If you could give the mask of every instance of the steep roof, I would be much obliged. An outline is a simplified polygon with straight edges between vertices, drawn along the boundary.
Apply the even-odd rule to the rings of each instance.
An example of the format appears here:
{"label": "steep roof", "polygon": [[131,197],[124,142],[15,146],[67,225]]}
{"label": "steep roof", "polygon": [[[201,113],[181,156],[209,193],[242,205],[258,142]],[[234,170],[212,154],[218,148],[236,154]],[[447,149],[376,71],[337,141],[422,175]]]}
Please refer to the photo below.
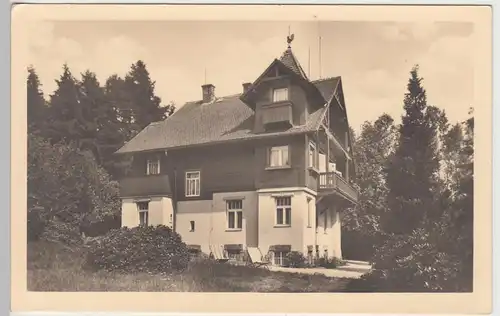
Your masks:
{"label": "steep roof", "polygon": [[299,126],[294,126],[286,130],[277,132],[253,133],[254,121],[254,112],[244,103],[240,99],[239,94],[221,98],[212,103],[204,104],[200,101],[187,103],[164,121],[152,123],[117,151],[117,153],[129,153],[133,152],[175,148],[232,141],[254,139],[299,134],[314,131],[318,129],[326,107],[320,108],[309,115],[306,124]]}
{"label": "steep roof", "polygon": [[[153,123],[149,125],[116,152],[121,154],[135,152],[177,148],[198,145],[272,137],[305,133],[315,131],[319,128],[327,108],[322,106],[309,115],[305,124],[300,126],[294,126],[286,130],[277,132],[254,133],[254,110],[241,100],[241,93],[216,99],[215,102],[204,104],[200,101],[188,102],[164,121]],[[325,100],[329,103],[337,88],[341,77],[334,77],[310,82],[291,50],[287,49],[278,61],[301,77],[309,84],[313,84],[321,94]]]}
{"label": "steep roof", "polygon": [[297,59],[293,53],[290,47],[282,54],[282,55],[279,60],[287,67],[293,71],[295,73],[299,75],[305,79],[308,79],[307,76],[304,71]]}
{"label": "steep roof", "polygon": [[333,96],[338,87],[339,83],[341,79],[338,75],[337,77],[333,77],[321,79],[314,81],[313,82],[313,83],[317,88],[320,92],[326,101],[329,102]]}

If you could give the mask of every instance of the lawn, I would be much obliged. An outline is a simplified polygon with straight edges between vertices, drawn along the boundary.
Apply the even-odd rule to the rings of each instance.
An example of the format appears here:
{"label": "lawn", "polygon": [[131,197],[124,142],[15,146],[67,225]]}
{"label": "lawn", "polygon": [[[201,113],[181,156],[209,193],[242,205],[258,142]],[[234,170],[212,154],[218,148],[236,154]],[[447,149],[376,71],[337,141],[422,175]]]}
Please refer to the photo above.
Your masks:
{"label": "lawn", "polygon": [[269,271],[264,269],[226,264],[220,264],[210,261],[192,262],[184,272],[165,275],[154,275],[145,273],[127,274],[122,274],[102,271],[96,272],[87,271],[81,268],[85,254],[81,249],[75,250],[64,248],[57,244],[45,242],[28,243],[28,291],[133,291],[218,292],[342,292],[350,280],[339,278],[331,278],[321,275],[311,275]]}

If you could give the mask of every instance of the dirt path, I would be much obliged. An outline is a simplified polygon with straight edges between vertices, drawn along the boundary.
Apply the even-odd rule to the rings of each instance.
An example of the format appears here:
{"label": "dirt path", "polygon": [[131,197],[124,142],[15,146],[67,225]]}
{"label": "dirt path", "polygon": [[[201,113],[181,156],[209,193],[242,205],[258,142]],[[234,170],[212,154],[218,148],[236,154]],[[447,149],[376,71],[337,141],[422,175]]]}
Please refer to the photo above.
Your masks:
{"label": "dirt path", "polygon": [[272,266],[270,268],[271,271],[279,271],[291,273],[316,274],[322,274],[328,277],[341,278],[347,278],[356,279],[367,273],[371,270],[371,266],[367,262],[355,261],[347,261],[347,265],[339,267],[335,269],[315,268],[288,268]]}

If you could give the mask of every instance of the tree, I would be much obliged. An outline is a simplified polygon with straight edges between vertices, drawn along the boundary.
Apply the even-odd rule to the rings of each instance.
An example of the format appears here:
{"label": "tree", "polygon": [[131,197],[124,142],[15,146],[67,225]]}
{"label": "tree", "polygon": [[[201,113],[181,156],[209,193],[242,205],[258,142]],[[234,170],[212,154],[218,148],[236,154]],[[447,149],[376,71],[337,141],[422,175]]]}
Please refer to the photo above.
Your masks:
{"label": "tree", "polygon": [[82,96],[79,83],[73,76],[68,66],[65,64],[63,67],[63,73],[57,81],[57,90],[50,97],[50,106],[49,110],[47,134],[52,143],[57,143],[61,141],[70,142],[76,142],[78,148],[80,145],[80,140],[86,136],[85,132],[87,128],[84,116],[81,102]]}
{"label": "tree", "polygon": [[27,111],[28,129],[30,132],[35,130],[39,130],[42,126],[44,121],[45,112],[47,108],[43,93],[41,89],[41,84],[38,76],[34,68],[32,66],[28,67],[27,88]]}
{"label": "tree", "polygon": [[437,136],[439,130],[443,124],[443,113],[436,108],[427,106],[426,92],[422,85],[422,79],[418,74],[418,66],[415,66],[410,73],[411,75],[407,87],[408,91],[405,95],[404,102],[405,113],[402,118],[402,123],[399,129],[399,137],[394,155],[392,156],[386,169],[387,175],[388,196],[387,200],[388,210],[384,217],[384,230],[388,233],[403,234],[410,235],[414,229],[420,226],[427,217],[436,215],[435,195],[438,182],[439,160]]}
{"label": "tree", "polygon": [[140,60],[131,66],[131,69],[125,78],[125,88],[128,93],[130,102],[129,117],[136,126],[138,132],[144,128],[152,122],[160,121],[172,114],[175,109],[174,105],[171,104],[166,106],[161,106],[161,98],[155,95],[155,82],[151,80],[149,73],[144,62]]}
{"label": "tree", "polygon": [[[78,240],[81,225],[90,222],[100,222],[109,217],[117,217],[120,213],[120,202],[117,182],[111,181],[104,170],[97,165],[93,156],[90,152],[82,151],[72,144],[59,143],[53,144],[38,135],[29,134],[28,140],[28,218],[37,219],[28,222],[28,232],[34,231],[29,223],[34,223],[43,227],[34,229],[39,232],[42,231],[45,238],[55,239],[68,242]],[[40,237],[37,232],[37,236],[31,236],[30,240]]]}
{"label": "tree", "polygon": [[358,203],[355,208],[348,210],[343,218],[343,243],[344,255],[352,259],[369,260],[372,254],[374,247],[378,243],[381,231],[380,222],[381,215],[386,209],[387,186],[385,180],[384,167],[388,158],[393,151],[396,134],[393,118],[387,114],[383,114],[374,122],[364,122],[359,137],[355,138],[353,155],[357,165],[356,180],[360,193]]}
{"label": "tree", "polygon": [[134,109],[132,100],[126,86],[125,80],[116,75],[112,75],[107,80],[105,86],[105,93],[110,106],[109,111],[112,111],[116,118],[113,122],[108,123],[109,133],[104,129],[103,134],[108,135],[106,138],[109,146],[106,150],[107,153],[104,165],[113,178],[119,177],[129,170],[131,163],[131,157],[112,155],[117,150],[127,141],[131,139],[138,133],[139,129],[134,119]]}

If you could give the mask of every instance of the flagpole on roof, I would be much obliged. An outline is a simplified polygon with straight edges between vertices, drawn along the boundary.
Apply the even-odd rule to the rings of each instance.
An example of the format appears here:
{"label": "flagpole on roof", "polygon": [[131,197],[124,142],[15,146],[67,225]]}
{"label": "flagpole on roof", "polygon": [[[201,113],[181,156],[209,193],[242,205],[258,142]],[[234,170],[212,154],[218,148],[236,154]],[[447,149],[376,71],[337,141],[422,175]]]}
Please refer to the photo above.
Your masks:
{"label": "flagpole on roof", "polygon": [[311,60],[311,50],[309,45],[308,50],[308,76],[310,80],[311,77],[310,76]]}
{"label": "flagpole on roof", "polygon": [[322,42],[321,31],[320,22],[318,19],[318,35],[319,55],[319,79],[323,78],[322,77]]}

